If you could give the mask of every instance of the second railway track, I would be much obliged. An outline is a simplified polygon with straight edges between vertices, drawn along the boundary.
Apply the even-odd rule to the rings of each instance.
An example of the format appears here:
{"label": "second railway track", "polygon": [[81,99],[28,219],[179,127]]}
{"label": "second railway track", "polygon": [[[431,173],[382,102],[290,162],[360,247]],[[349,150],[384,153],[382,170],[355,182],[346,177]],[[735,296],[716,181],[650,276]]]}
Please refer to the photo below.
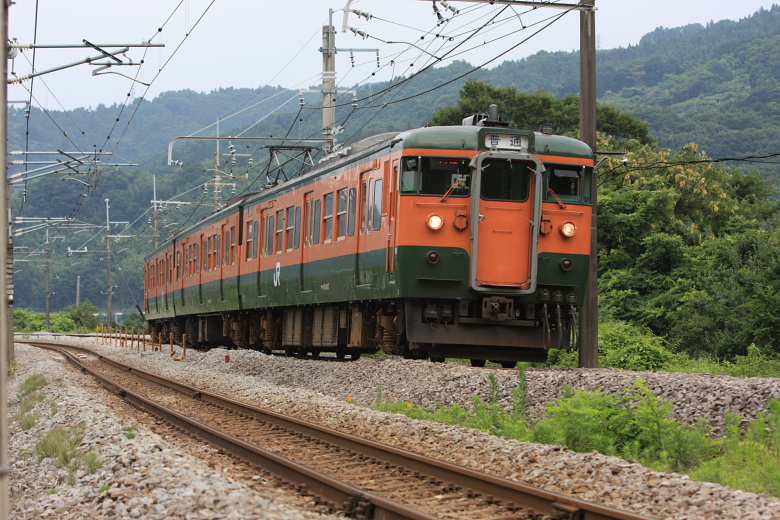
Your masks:
{"label": "second railway track", "polygon": [[61,351],[79,368],[96,376],[108,387],[137,407],[159,417],[249,463],[258,466],[297,487],[300,493],[313,495],[316,501],[349,517],[372,519],[430,519],[437,518],[565,520],[607,519],[638,520],[646,517],[573,498],[482,473],[343,433],[196,389],[178,382],[127,366],[84,349],[40,342],[27,342],[32,345]]}

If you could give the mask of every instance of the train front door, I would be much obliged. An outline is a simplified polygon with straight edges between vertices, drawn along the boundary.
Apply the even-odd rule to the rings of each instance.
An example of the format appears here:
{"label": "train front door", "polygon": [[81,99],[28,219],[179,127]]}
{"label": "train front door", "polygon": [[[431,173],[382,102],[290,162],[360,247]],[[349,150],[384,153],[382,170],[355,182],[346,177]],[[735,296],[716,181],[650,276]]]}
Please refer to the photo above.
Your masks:
{"label": "train front door", "polygon": [[522,294],[534,292],[536,285],[538,233],[541,215],[542,164],[530,154],[493,152],[480,154],[471,163],[475,169],[472,196],[472,262],[470,282],[473,289],[480,291]]}

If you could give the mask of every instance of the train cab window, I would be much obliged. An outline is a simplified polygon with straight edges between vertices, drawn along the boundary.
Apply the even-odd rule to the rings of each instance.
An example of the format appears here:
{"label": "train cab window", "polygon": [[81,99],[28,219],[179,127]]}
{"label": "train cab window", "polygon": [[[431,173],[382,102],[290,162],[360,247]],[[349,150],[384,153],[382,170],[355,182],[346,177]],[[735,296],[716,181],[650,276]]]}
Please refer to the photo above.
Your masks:
{"label": "train cab window", "polygon": [[219,268],[220,266],[221,252],[221,233],[215,236],[215,268]]}
{"label": "train cab window", "polygon": [[260,241],[260,235],[259,220],[255,220],[253,225],[254,231],[254,235],[255,239],[252,246],[252,258],[257,258],[258,254],[258,244]]}
{"label": "train cab window", "polygon": [[493,160],[487,159],[482,162],[481,185],[481,198],[489,200],[497,200],[518,202],[527,200],[529,191],[530,179],[530,170],[527,164],[522,162],[497,159]]}
{"label": "train cab window", "polygon": [[273,254],[273,248],[274,226],[274,215],[269,215],[266,228],[266,255],[270,255]]}
{"label": "train cab window", "polygon": [[545,164],[548,190],[545,193],[545,200],[551,201],[555,201],[555,195],[562,201],[569,202],[581,202],[582,198],[583,172],[583,167],[579,166]]}
{"label": "train cab window", "polygon": [[356,202],[356,188],[352,187],[349,191],[349,205],[347,225],[347,231],[349,236],[353,236],[355,231],[355,224]]}
{"label": "train cab window", "polygon": [[297,249],[300,247],[301,223],[301,218],[302,206],[296,206],[295,211],[294,239],[294,248]]}
{"label": "train cab window", "polygon": [[447,195],[453,197],[464,197],[470,194],[471,173],[468,158],[413,157],[403,157],[402,162],[402,167],[399,190],[403,194],[436,195]]}
{"label": "train cab window", "polygon": [[321,200],[317,198],[314,202],[313,222],[311,243],[316,244],[320,243],[320,226],[321,204]]}
{"label": "train cab window", "polygon": [[285,242],[285,249],[287,252],[292,251],[293,247],[293,243],[295,222],[295,208],[293,206],[286,208],[286,219]]}
{"label": "train cab window", "polygon": [[254,241],[254,229],[253,222],[247,222],[247,229],[246,252],[246,260],[250,260],[252,257],[252,248]]}
{"label": "train cab window", "polygon": [[278,210],[276,216],[277,221],[276,234],[276,252],[281,253],[283,249],[283,241],[284,219],[284,210]]}
{"label": "train cab window", "polygon": [[337,216],[336,214],[337,221],[336,225],[337,231],[337,239],[342,239],[346,238],[347,218],[347,189],[345,188],[337,191]]}
{"label": "train cab window", "polygon": [[373,230],[379,230],[381,226],[382,205],[383,183],[382,179],[377,179],[374,184],[373,213],[372,222],[373,220]]}
{"label": "train cab window", "polygon": [[331,243],[333,227],[333,193],[324,194],[323,201],[323,205],[324,209],[323,214],[323,229],[324,233],[323,238],[323,243]]}

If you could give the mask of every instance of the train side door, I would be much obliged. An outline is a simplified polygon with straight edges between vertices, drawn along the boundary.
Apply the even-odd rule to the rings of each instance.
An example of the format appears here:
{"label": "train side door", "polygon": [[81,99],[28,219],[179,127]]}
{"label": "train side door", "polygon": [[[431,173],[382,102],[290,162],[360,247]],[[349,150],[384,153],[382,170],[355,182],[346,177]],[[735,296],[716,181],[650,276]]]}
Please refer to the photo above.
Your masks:
{"label": "train side door", "polygon": [[300,267],[300,284],[302,293],[309,293],[313,291],[316,280],[316,273],[314,265],[318,249],[317,246],[320,242],[321,200],[314,195],[314,192],[309,192],[304,195],[304,204],[302,209],[303,213],[302,217],[303,225],[303,246],[302,261]]}
{"label": "train side door", "polygon": [[478,215],[476,226],[472,226],[472,264],[471,285],[475,290],[523,294],[533,292],[536,286],[538,231],[541,216],[541,176],[542,166],[535,157],[527,154],[503,153],[493,153],[492,155],[484,154],[477,159],[472,198],[472,214]]}
{"label": "train side door", "polygon": [[360,218],[359,224],[357,265],[356,274],[356,285],[359,287],[370,287],[371,283],[371,265],[369,256],[371,249],[370,239],[371,239],[373,208],[372,204],[373,200],[373,172],[369,171],[361,174],[358,189],[359,198]]}
{"label": "train side door", "polygon": [[398,181],[399,159],[384,162],[384,178],[387,182],[386,190],[387,198],[385,204],[387,216],[386,220],[387,226],[387,242],[385,256],[385,270],[388,274],[391,283],[394,283],[396,258],[395,253],[395,249],[397,244],[396,227],[398,196]]}

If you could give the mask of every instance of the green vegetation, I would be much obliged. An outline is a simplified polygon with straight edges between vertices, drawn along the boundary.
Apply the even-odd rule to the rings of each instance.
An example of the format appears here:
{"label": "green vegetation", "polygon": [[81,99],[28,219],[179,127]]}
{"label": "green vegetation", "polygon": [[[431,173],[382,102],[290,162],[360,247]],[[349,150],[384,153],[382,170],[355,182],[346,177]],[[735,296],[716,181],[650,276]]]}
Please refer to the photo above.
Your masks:
{"label": "green vegetation", "polygon": [[103,466],[98,451],[92,450],[85,452],[77,449],[83,438],[81,430],[71,428],[66,428],[58,425],[53,427],[41,436],[37,441],[33,451],[39,462],[47,458],[51,459],[56,466],[67,469],[68,473],[67,481],[69,485],[73,485],[75,481],[75,472],[82,467],[91,475]]}
{"label": "green vegetation", "polygon": [[40,414],[36,413],[31,413],[37,404],[41,403],[45,398],[45,394],[38,391],[49,383],[42,374],[34,373],[22,382],[20,386],[20,392],[17,396],[20,400],[20,407],[15,417],[21,429],[26,431],[34,427],[40,418]]}
{"label": "green vegetation", "polygon": [[535,422],[528,418],[526,401],[520,397],[525,394],[525,371],[522,367],[518,373],[518,384],[513,388],[512,410],[506,411],[497,404],[500,391],[496,377],[488,373],[488,389],[486,402],[476,395],[469,410],[460,406],[426,408],[415,406],[410,402],[382,403],[382,387],[377,387],[376,409],[419,419],[478,429],[491,434],[518,440],[565,446],[574,451],[585,453],[595,450],[603,454],[636,460],[658,471],[686,473],[696,480],[704,480],[739,488],[747,491],[780,495],[780,401],[770,400],[769,412],[758,416],[748,427],[744,434],[739,430],[740,417],[729,414],[725,419],[725,437],[719,440],[712,437],[703,417],[693,425],[681,423],[672,418],[671,404],[656,397],[641,380],[637,380],[625,395],[607,393],[600,389],[590,392],[564,388],[564,397],[546,405],[546,417]]}
{"label": "green vegetation", "polygon": [[129,439],[135,439],[138,428],[137,425],[133,425],[123,428],[123,432],[126,438]]}

